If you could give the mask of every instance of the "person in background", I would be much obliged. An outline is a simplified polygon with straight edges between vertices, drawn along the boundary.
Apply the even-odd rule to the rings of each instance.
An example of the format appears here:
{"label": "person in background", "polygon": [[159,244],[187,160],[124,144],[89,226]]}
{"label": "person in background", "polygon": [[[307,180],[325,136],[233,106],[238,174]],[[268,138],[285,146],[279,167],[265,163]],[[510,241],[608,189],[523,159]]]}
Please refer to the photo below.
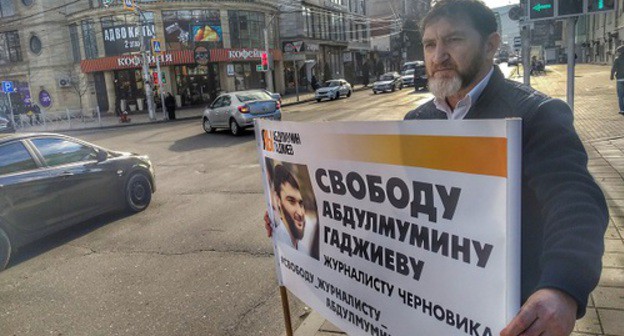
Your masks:
{"label": "person in background", "polygon": [[616,79],[616,89],[618,100],[619,114],[624,114],[624,46],[619,46],[616,50],[617,55],[614,61],[612,66],[610,78],[611,80]]}
{"label": "person in background", "polygon": [[171,93],[167,91],[167,95],[166,95],[164,104],[166,109],[168,113],[168,119],[171,120],[175,120],[176,118],[175,110],[176,108],[176,103],[175,99]]}

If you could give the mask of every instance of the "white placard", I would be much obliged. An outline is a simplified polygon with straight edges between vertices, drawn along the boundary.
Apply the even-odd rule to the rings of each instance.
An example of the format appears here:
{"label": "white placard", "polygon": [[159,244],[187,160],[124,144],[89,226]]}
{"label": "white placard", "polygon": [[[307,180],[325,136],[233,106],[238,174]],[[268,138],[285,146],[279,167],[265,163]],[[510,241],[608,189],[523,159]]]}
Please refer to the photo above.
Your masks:
{"label": "white placard", "polygon": [[273,232],[277,271],[280,283],[322,315],[350,335],[498,335],[520,308],[520,120],[497,120],[319,123],[278,122],[257,120],[256,129],[269,214],[274,224]]}

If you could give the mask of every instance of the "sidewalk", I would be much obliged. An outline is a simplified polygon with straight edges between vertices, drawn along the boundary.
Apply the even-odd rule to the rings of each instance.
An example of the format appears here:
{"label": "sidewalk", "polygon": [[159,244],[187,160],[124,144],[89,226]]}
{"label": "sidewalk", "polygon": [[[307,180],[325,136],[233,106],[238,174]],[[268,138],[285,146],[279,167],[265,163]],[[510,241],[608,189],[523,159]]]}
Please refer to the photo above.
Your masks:
{"label": "sidewalk", "polygon": [[[157,123],[168,122],[161,109],[157,109],[155,121],[150,119],[147,111],[132,112],[129,116],[132,122],[126,123],[121,123],[118,117],[112,113],[103,113],[100,118],[94,117],[83,120],[76,118],[70,118],[70,123],[66,120],[43,124],[33,125],[25,124],[17,129],[18,132],[61,132],[81,130],[87,130],[104,129],[118,127],[124,127]],[[200,119],[206,106],[197,106],[195,107],[176,109],[176,120]],[[298,104],[314,100],[314,92],[301,92],[298,97],[295,94],[282,97],[282,106],[288,106]],[[361,85],[354,85],[353,90],[359,91],[365,88]]]}
{"label": "sidewalk", "polygon": [[[578,64],[576,68],[575,126],[586,148],[589,158],[589,170],[605,193],[610,210],[610,222],[605,237],[605,251],[602,275],[598,286],[591,294],[586,316],[577,322],[572,336],[602,335],[607,336],[624,336],[624,116],[618,114],[617,98],[615,92],[615,82],[609,80],[610,66]],[[547,66],[548,73],[542,76],[531,77],[531,84],[534,88],[554,97],[566,100],[566,65]],[[345,334],[323,318],[317,312],[312,312],[295,332],[295,336],[337,336]],[[514,79],[522,82],[522,77]]]}

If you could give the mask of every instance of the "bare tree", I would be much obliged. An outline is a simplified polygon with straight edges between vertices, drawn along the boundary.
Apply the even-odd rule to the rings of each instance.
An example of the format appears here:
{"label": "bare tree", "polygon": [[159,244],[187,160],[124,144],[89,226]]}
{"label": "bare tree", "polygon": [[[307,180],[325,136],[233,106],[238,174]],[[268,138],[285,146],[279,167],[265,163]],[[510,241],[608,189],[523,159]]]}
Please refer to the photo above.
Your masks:
{"label": "bare tree", "polygon": [[80,109],[83,110],[83,98],[87,93],[89,88],[89,84],[86,75],[72,66],[67,72],[67,79],[69,80],[69,84],[71,91],[77,95],[79,99]]}

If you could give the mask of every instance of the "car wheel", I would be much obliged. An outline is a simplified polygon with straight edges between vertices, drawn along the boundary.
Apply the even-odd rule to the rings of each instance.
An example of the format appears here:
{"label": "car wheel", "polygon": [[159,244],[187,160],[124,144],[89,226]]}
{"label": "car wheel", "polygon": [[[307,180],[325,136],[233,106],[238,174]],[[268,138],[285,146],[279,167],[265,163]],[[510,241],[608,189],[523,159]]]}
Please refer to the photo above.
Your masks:
{"label": "car wheel", "polygon": [[346,96],[346,97],[350,97],[352,95],[352,91],[350,90],[349,90]]}
{"label": "car wheel", "polygon": [[202,124],[203,128],[206,133],[213,133],[215,130],[215,128],[211,126],[209,119],[206,117],[203,118],[203,122]]}
{"label": "car wheel", "polygon": [[152,192],[152,186],[149,178],[144,173],[134,173],[129,178],[125,189],[127,209],[131,212],[140,212],[146,209],[151,202]]}
{"label": "car wheel", "polygon": [[321,99],[316,99],[316,101],[320,103],[321,101]]}
{"label": "car wheel", "polygon": [[235,119],[231,119],[230,122],[230,131],[234,136],[238,136],[240,135],[242,130],[241,129],[237,122],[236,123]]}
{"label": "car wheel", "polygon": [[11,254],[12,250],[10,241],[8,236],[0,227],[0,271],[2,271],[7,265],[9,261]]}

